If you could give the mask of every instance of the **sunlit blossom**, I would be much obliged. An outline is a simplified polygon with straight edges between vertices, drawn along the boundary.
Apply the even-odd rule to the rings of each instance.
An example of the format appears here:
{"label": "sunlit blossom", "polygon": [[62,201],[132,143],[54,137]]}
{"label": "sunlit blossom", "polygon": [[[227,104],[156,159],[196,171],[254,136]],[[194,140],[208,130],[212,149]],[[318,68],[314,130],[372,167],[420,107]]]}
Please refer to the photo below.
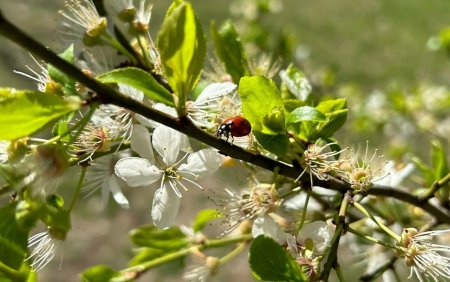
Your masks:
{"label": "sunlit blossom", "polygon": [[90,43],[87,42],[87,38],[93,39],[97,38],[106,32],[107,22],[106,18],[100,16],[97,11],[95,6],[92,0],[70,0],[65,3],[66,7],[66,11],[63,10],[59,13],[67,20],[63,24],[68,30],[67,35],[68,35],[77,39],[83,39],[85,43]]}
{"label": "sunlit blossom", "polygon": [[388,161],[383,167],[382,170],[381,175],[386,176],[382,178],[374,181],[374,184],[380,185],[384,185],[394,187],[398,187],[406,178],[412,174],[415,168],[415,167],[412,163],[408,163],[408,164],[401,168],[399,168],[395,166],[395,162],[391,160],[392,161]]}
{"label": "sunlit blossom", "polygon": [[281,60],[279,59],[273,59],[270,55],[266,54],[264,54],[256,58],[249,60],[249,69],[251,74],[255,76],[258,75],[264,76],[267,78],[271,79],[277,75],[281,67]]}
{"label": "sunlit blossom", "polygon": [[37,87],[40,92],[55,93],[61,86],[50,78],[46,63],[42,61],[41,62],[34,58],[34,56],[30,55],[32,59],[39,70],[35,70],[31,67],[27,65],[25,66],[30,73],[21,72],[21,71],[14,70],[14,74],[15,73],[22,75],[36,82],[37,83]]}
{"label": "sunlit blossom", "polygon": [[345,148],[339,151],[334,151],[330,150],[330,147],[336,144],[335,142],[326,144],[322,146],[319,145],[320,139],[317,142],[308,146],[307,150],[305,150],[303,155],[304,161],[304,170],[300,174],[296,180],[297,181],[302,177],[305,172],[308,172],[310,175],[310,179],[311,185],[313,184],[312,177],[315,176],[321,180],[327,180],[329,176],[335,174],[342,173],[341,167],[342,163],[346,161],[346,158],[337,160],[334,158],[349,149]]}
{"label": "sunlit blossom", "polygon": [[166,228],[171,226],[174,222],[180,206],[182,195],[180,190],[189,191],[186,185],[204,189],[195,181],[199,176],[213,173],[218,169],[221,163],[221,159],[217,152],[211,149],[205,149],[192,153],[187,153],[180,158],[179,152],[186,149],[182,148],[183,144],[187,144],[186,136],[176,131],[165,126],[159,126],[153,131],[152,142],[153,147],[158,154],[159,158],[152,159],[153,154],[151,146],[140,147],[138,152],[141,157],[130,157],[124,158],[118,161],[115,167],[116,174],[126,182],[131,187],[148,186],[160,180],[159,187],[155,193],[153,201],[152,212],[153,223],[160,228]]}
{"label": "sunlit blossom", "polygon": [[[254,222],[257,218],[261,218],[276,210],[279,204],[279,199],[272,185],[264,183],[251,183],[249,189],[238,192],[226,189],[223,195],[216,195],[212,198],[213,202],[220,206],[221,210],[224,215],[224,224],[226,228],[222,235],[228,234],[243,222],[247,220]],[[269,218],[266,222],[269,222]]]}
{"label": "sunlit blossom", "polygon": [[371,156],[369,155],[368,142],[367,142],[364,156],[361,160],[358,155],[355,151],[351,150],[348,156],[349,160],[341,165],[342,169],[345,170],[344,178],[351,186],[355,191],[366,191],[372,187],[374,183],[382,179],[388,175],[384,174],[383,176],[382,171],[383,167],[380,163],[379,159],[383,157],[382,155],[378,155],[378,150],[375,150]]}

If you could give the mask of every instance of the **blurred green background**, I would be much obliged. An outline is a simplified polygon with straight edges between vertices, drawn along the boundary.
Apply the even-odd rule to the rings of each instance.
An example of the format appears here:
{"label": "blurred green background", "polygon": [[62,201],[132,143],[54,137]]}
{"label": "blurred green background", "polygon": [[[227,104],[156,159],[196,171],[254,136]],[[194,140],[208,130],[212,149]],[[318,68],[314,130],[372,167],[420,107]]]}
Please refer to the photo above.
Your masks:
{"label": "blurred green background", "polygon": [[[427,40],[449,24],[450,0],[376,0],[354,1],[348,0],[332,1],[281,0],[276,13],[268,14],[261,18],[261,26],[267,29],[267,35],[275,41],[281,33],[291,40],[294,60],[312,81],[326,80],[332,85],[356,87],[363,97],[377,89],[386,89],[393,85],[400,88],[413,88],[422,83],[448,86],[450,70],[449,61],[443,52],[432,52],[427,49]],[[122,269],[132,254],[126,252],[131,246],[127,238],[127,232],[132,228],[149,222],[151,199],[154,189],[132,190],[125,191],[130,198],[132,210],[122,211],[112,202],[106,213],[99,208],[100,200],[93,196],[79,205],[73,220],[73,231],[64,245],[64,257],[62,266],[59,265],[61,253],[39,275],[42,281],[78,281],[77,273],[94,264],[104,264]],[[63,50],[64,43],[56,34],[61,18],[57,12],[65,4],[61,0],[1,0],[0,6],[6,17],[40,41],[59,52]],[[24,65],[33,63],[27,52],[5,39],[0,39],[0,85],[19,88],[34,88],[34,82],[14,73],[13,69],[24,71]],[[193,4],[203,24],[205,31],[209,31],[209,24],[212,19],[221,24],[227,18],[242,21],[230,12],[231,7],[240,1],[218,1],[194,0]],[[232,262],[216,281],[226,281],[239,277],[239,281],[253,281],[246,264],[246,258],[243,254],[240,261]],[[194,197],[191,202],[183,201],[185,211],[178,221],[187,223],[193,220],[195,212],[188,207],[210,207],[205,196]],[[143,277],[141,281],[178,281],[181,274],[166,267]],[[156,37],[157,30],[171,1],[154,1],[152,20],[152,34]],[[228,174],[238,173],[230,170]]]}

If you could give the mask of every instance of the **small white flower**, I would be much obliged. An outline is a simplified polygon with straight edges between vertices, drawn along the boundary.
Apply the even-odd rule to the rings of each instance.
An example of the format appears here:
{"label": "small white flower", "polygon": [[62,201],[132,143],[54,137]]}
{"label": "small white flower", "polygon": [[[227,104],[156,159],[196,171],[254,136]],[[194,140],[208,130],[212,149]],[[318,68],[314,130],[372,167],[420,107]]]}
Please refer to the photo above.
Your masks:
{"label": "small white flower", "polygon": [[54,257],[61,243],[63,242],[64,238],[57,239],[58,235],[54,232],[49,227],[48,230],[44,232],[38,233],[32,236],[28,240],[28,248],[32,249],[31,254],[24,260],[31,260],[32,262],[30,265],[31,269],[36,272],[39,271],[47,265]]}
{"label": "small white flower", "polygon": [[[258,218],[262,218],[269,214],[277,209],[279,203],[279,199],[272,185],[264,183],[252,183],[250,189],[237,192],[232,191],[228,189],[225,189],[225,194],[213,199],[213,201],[222,207],[222,212],[224,215],[224,225],[226,226],[226,230],[221,235],[225,235],[231,232],[243,222],[248,220],[254,223]],[[264,222],[268,224],[269,220],[259,222],[260,227],[258,229],[265,228]]]}
{"label": "small white flower", "polygon": [[85,185],[82,190],[87,193],[87,196],[91,195],[101,187],[102,201],[103,207],[106,207],[109,199],[109,194],[111,193],[114,199],[121,207],[125,208],[129,208],[129,203],[125,196],[122,192],[120,184],[120,179],[116,176],[114,171],[114,167],[118,159],[118,157],[110,153],[109,155],[99,158],[92,162],[86,174],[85,181]]}
{"label": "small white flower", "polygon": [[315,250],[316,252],[321,253],[325,251],[329,246],[329,244],[333,236],[333,230],[326,222],[322,221],[313,221],[315,222],[306,223],[301,230],[298,235],[297,240],[299,242],[304,242],[305,240],[310,239],[313,241]]}
{"label": "small white flower", "polygon": [[136,16],[134,24],[136,26],[146,27],[143,29],[147,30],[151,19],[152,11],[152,4],[146,3],[146,0],[140,0],[139,2],[139,6],[136,12]]}
{"label": "small white flower", "polygon": [[83,39],[87,36],[91,38],[96,38],[106,32],[107,20],[99,15],[94,4],[91,0],[69,0],[65,2],[67,11],[60,11],[60,13],[67,21],[63,23],[65,27],[67,27],[69,31],[68,35],[78,39]]}
{"label": "small white flower", "polygon": [[[183,149],[182,145],[187,143],[186,136],[174,130],[164,126],[158,126],[153,133],[152,144],[158,154],[162,159],[157,159],[153,160],[150,155],[151,147],[144,147],[137,150],[143,158],[135,157],[130,157],[124,158],[118,161],[115,167],[115,173],[126,182],[131,187],[148,186],[160,180],[159,187],[155,193],[152,209],[152,217],[155,225],[161,228],[168,228],[173,224],[178,213],[182,196],[179,187],[188,192],[188,188],[184,184],[189,184],[204,189],[194,181],[200,176],[213,173],[218,169],[221,163],[221,159],[217,152],[211,149],[204,149],[191,154],[187,153],[183,158],[179,159],[179,152]],[[186,163],[182,163],[186,159]]]}
{"label": "small white flower", "polygon": [[407,266],[410,267],[410,278],[414,273],[421,282],[431,280],[437,282],[450,280],[450,256],[444,256],[442,253],[450,254],[450,247],[448,246],[433,243],[434,238],[446,234],[450,234],[450,229],[423,232],[419,233],[415,228],[404,228],[398,247],[400,248],[397,252],[399,256],[404,258]]}
{"label": "small white flower", "polygon": [[50,78],[46,63],[42,61],[40,62],[37,60],[31,55],[30,55],[32,59],[35,63],[38,68],[38,70],[37,71],[27,65],[25,67],[29,70],[30,74],[23,72],[14,70],[14,73],[19,74],[28,78],[36,82],[39,91],[45,93],[45,92],[53,90],[57,88],[57,83],[56,83]]}

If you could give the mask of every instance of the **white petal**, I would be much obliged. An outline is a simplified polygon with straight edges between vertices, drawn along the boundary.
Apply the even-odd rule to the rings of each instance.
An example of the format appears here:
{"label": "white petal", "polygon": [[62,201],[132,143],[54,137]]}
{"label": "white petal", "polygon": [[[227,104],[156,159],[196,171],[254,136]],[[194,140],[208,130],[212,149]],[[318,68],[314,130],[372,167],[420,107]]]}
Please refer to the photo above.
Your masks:
{"label": "white petal", "polygon": [[203,149],[189,155],[188,159],[186,164],[182,164],[179,168],[179,171],[182,171],[194,173],[198,175],[211,174],[218,170],[222,162],[221,156],[213,149]]}
{"label": "white petal", "polygon": [[147,158],[150,162],[154,163],[154,156],[152,147],[150,139],[150,135],[147,129],[143,125],[135,124],[133,127],[133,132],[131,138],[131,148],[136,152],[143,158]]}
{"label": "white petal", "polygon": [[219,96],[228,94],[236,90],[237,86],[233,83],[229,82],[224,82],[222,83],[212,83],[205,87],[196,100],[196,103],[202,103],[215,98]]}
{"label": "white petal", "polygon": [[[156,103],[151,107],[157,110],[165,113],[170,115],[174,117],[177,117],[177,114],[175,108],[170,107],[162,103]],[[156,128],[157,127],[161,125],[161,124],[152,120],[151,120],[139,115],[135,115],[136,119],[144,125],[148,127]]]}
{"label": "white petal", "polygon": [[282,244],[286,243],[286,236],[285,234],[281,228],[269,215],[265,215],[264,217],[260,218],[258,218],[254,221],[252,229],[252,234],[255,239],[258,235],[262,235],[270,237],[279,243]]}
{"label": "white petal", "polygon": [[155,149],[163,159],[163,160],[166,165],[170,166],[176,162],[180,149],[182,134],[177,131],[165,126],[158,126],[153,133],[152,142]]}
{"label": "white petal", "polygon": [[178,214],[179,208],[180,208],[181,198],[178,197],[172,188],[166,180],[163,186],[156,191],[154,196],[152,210],[152,215],[153,223],[158,227],[163,229],[171,227],[174,223]]}
{"label": "white petal", "polygon": [[159,124],[139,114],[135,114],[134,116],[135,120],[136,120],[141,124],[147,127],[153,128],[157,126]]}
{"label": "white petal", "polygon": [[153,165],[146,159],[134,157],[127,157],[121,159],[116,163],[115,168],[115,174],[122,179],[131,187],[136,187],[140,186],[149,185],[153,183],[159,179],[163,176],[163,172],[155,166]]}
{"label": "white petal", "polygon": [[324,251],[328,245],[333,235],[333,231],[331,227],[329,227],[327,223],[323,221],[313,221],[315,222],[308,223],[304,225],[299,234],[298,239],[301,242],[309,238],[314,241],[314,247],[315,251],[320,252]]}
{"label": "white petal", "polygon": [[129,207],[129,203],[125,196],[122,192],[120,187],[119,180],[114,174],[113,176],[109,177],[109,186],[110,190],[113,195],[114,200],[122,207],[128,209]]}

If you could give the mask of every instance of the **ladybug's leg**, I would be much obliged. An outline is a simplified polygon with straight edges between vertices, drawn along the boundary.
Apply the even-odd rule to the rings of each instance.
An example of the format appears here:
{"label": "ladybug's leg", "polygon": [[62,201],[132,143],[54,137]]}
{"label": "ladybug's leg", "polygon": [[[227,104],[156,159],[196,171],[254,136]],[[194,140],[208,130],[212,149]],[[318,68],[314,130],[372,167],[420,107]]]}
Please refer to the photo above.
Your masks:
{"label": "ladybug's leg", "polygon": [[226,141],[228,142],[229,136],[229,132],[228,131],[224,131],[226,132],[224,133],[226,137]]}

